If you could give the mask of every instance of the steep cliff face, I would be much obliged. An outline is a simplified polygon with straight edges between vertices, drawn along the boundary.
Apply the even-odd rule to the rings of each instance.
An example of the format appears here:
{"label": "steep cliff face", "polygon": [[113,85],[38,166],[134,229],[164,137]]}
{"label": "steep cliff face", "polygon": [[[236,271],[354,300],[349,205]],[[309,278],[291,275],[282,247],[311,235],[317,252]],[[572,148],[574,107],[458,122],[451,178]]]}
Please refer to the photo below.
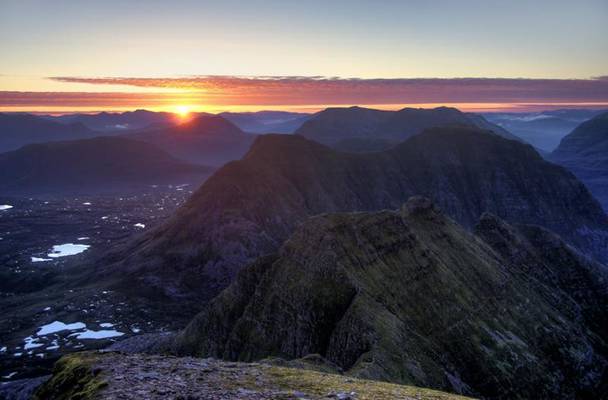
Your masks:
{"label": "steep cliff face", "polygon": [[242,160],[230,163],[215,173],[166,224],[119,248],[99,263],[134,291],[133,281],[146,290],[160,291],[171,298],[193,298],[204,301],[211,298],[227,285],[241,267],[261,255],[275,252],[298,225],[311,216],[326,212],[367,211],[397,208],[412,195],[427,195],[445,212],[467,228],[472,228],[482,213],[488,211],[508,221],[532,223],[548,227],[589,254],[601,259],[608,259],[608,220],[598,204],[578,180],[562,168],[546,162],[529,146],[470,128],[437,128],[416,136],[388,151],[370,154],[344,154],[298,136],[270,135],[260,137]]}
{"label": "steep cliff face", "polygon": [[559,146],[550,156],[551,160],[569,169],[584,183],[603,206],[608,211],[608,112],[605,112],[581,124],[569,134],[563,138]]}
{"label": "steep cliff face", "polygon": [[606,321],[608,300],[604,267],[592,263],[549,233],[530,227],[515,228],[494,217],[485,216],[477,229],[480,236],[474,236],[438,211],[427,199],[413,198],[398,212],[334,214],[314,217],[298,228],[275,255],[262,258],[241,272],[235,282],[208,305],[177,338],[177,350],[182,353],[247,361],[273,356],[296,358],[317,352],[345,370],[350,375],[432,387],[489,398],[553,398],[557,399],[592,398],[606,388],[607,367],[606,325],[594,321]]}

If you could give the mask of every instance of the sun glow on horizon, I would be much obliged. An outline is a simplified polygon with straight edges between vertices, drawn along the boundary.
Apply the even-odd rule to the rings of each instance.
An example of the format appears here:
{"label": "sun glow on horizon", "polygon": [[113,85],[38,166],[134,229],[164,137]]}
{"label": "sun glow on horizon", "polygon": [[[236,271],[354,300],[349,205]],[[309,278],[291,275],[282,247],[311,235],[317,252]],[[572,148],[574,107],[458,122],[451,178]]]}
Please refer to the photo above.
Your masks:
{"label": "sun glow on horizon", "polygon": [[188,117],[191,111],[191,107],[187,105],[179,105],[175,107],[175,113],[182,119],[184,119]]}

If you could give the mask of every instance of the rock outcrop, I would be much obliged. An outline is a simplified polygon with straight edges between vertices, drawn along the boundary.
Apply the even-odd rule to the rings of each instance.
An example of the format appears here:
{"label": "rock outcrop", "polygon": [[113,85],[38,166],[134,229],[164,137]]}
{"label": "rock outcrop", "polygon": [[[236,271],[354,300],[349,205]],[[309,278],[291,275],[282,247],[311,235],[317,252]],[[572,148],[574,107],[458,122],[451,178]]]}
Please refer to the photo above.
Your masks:
{"label": "rock outcrop", "polygon": [[58,362],[52,377],[38,389],[34,396],[34,400],[63,399],[107,400],[112,399],[148,399],[153,400],[176,399],[202,399],[285,400],[291,399],[388,400],[398,399],[437,400],[467,400],[463,397],[423,388],[356,379],[331,373],[277,366],[266,363],[241,363],[223,362],[211,359],[180,358],[164,356],[110,353],[85,353],[66,356]]}

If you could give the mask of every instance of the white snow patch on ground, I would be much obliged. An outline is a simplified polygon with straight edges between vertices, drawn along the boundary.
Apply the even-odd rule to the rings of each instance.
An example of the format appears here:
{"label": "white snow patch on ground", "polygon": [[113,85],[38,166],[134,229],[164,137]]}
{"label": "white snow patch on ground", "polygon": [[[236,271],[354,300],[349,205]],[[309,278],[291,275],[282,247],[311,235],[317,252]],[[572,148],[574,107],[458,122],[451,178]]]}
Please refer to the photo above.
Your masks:
{"label": "white snow patch on ground", "polygon": [[134,333],[138,333],[142,330],[141,329],[136,327],[132,327],[131,330]]}
{"label": "white snow patch on ground", "polygon": [[96,331],[87,329],[86,331],[79,333],[74,333],[69,336],[75,336],[76,338],[81,340],[86,339],[102,339],[116,337],[124,335],[124,333],[114,330],[104,330]]}
{"label": "white snow patch on ground", "polygon": [[34,338],[31,336],[24,338],[25,345],[23,346],[24,350],[28,350],[40,347],[44,346],[43,345],[43,344],[38,342],[36,338]]}
{"label": "white snow patch on ground", "polygon": [[51,253],[47,255],[48,257],[55,258],[69,256],[81,253],[88,249],[91,246],[89,245],[76,244],[70,243],[59,245],[54,245]]}
{"label": "white snow patch on ground", "polygon": [[81,241],[90,239],[90,237],[81,237],[77,238],[77,240]]}
{"label": "white snow patch on ground", "polygon": [[81,322],[77,322],[69,324],[64,323],[59,321],[55,321],[51,323],[43,326],[42,325],[36,335],[40,336],[67,330],[76,330],[85,329],[86,325]]}
{"label": "white snow patch on ground", "polygon": [[8,210],[9,209],[13,208],[13,206],[11,205],[0,205],[0,211]]}
{"label": "white snow patch on ground", "polygon": [[51,309],[51,307],[46,307],[42,310],[45,311],[50,311]]}
{"label": "white snow patch on ground", "polygon": [[17,372],[13,372],[7,375],[1,377],[5,379],[9,379],[11,378],[17,374]]}
{"label": "white snow patch on ground", "polygon": [[39,262],[52,261],[52,259],[50,258],[43,258],[35,257],[31,257],[31,262]]}
{"label": "white snow patch on ground", "polygon": [[5,346],[1,348],[0,349],[0,353],[5,353],[7,351],[7,347]]}
{"label": "white snow patch on ground", "polygon": [[142,229],[145,228],[145,224],[141,223],[137,223],[133,225],[135,226],[133,227],[142,228]]}
{"label": "white snow patch on ground", "polygon": [[90,202],[84,202],[81,204],[88,206],[92,205],[91,204]]}
{"label": "white snow patch on ground", "polygon": [[99,326],[105,328],[110,328],[114,326],[114,324],[110,323],[100,323]]}

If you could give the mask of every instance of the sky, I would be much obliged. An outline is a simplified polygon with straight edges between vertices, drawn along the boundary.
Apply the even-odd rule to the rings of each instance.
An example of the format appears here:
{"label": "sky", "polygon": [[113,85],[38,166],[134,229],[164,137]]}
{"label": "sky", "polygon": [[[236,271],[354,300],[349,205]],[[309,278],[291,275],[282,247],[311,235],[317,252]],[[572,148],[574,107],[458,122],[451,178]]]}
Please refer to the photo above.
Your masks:
{"label": "sky", "polygon": [[136,109],[171,110],[184,107],[204,111],[275,109],[310,110],[339,105],[364,105],[379,108],[450,105],[469,110],[527,110],[541,108],[608,106],[608,0],[501,1],[485,0],[284,1],[177,1],[61,1],[0,0],[0,111],[68,112]]}

